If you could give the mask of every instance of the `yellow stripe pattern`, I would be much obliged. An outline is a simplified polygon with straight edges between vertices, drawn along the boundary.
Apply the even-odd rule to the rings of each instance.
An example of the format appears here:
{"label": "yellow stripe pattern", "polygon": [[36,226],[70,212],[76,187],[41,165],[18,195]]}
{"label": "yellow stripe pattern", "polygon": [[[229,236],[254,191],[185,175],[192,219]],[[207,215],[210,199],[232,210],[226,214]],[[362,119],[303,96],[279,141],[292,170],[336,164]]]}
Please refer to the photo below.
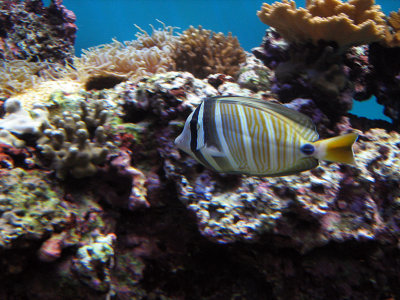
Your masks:
{"label": "yellow stripe pattern", "polygon": [[215,120],[218,131],[218,138],[221,142],[230,151],[225,151],[227,160],[233,169],[244,173],[265,175],[283,172],[287,169],[291,168],[301,155],[299,151],[301,145],[308,141],[306,137],[302,137],[296,129],[296,123],[281,115],[273,112],[269,113],[259,109],[220,101],[215,102]]}

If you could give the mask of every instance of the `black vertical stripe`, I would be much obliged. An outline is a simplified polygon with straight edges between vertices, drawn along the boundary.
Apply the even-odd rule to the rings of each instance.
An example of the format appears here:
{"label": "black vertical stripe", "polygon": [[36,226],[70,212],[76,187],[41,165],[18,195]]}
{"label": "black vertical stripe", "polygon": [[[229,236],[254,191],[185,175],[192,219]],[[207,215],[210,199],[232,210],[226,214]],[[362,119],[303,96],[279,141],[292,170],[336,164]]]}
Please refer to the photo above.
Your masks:
{"label": "black vertical stripe", "polygon": [[[204,105],[203,101],[195,110],[193,114],[192,118],[190,122],[190,126],[191,136],[190,147],[193,154],[202,164],[211,169],[214,169],[208,162],[205,158],[201,152],[201,151],[197,150],[197,144],[198,132],[197,125],[198,123],[200,110],[202,105]],[[203,128],[205,128],[206,127],[204,123],[204,112],[206,111],[203,111],[203,115],[201,119],[203,123]],[[204,137],[206,139],[206,134]]]}
{"label": "black vertical stripe", "polygon": [[190,128],[191,136],[190,147],[192,152],[195,153],[197,148],[197,141],[198,133],[197,128],[198,118],[200,110],[202,103],[195,109],[192,118],[190,122]]}

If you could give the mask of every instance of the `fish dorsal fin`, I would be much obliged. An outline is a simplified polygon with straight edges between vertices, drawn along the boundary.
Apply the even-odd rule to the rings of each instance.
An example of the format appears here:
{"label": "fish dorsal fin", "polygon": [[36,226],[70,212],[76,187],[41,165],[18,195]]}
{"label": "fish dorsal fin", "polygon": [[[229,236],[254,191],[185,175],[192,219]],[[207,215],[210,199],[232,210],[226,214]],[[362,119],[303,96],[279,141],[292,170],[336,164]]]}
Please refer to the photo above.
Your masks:
{"label": "fish dorsal fin", "polygon": [[247,97],[237,96],[223,96],[221,97],[216,97],[208,98],[207,101],[219,101],[227,103],[231,103],[250,107],[262,110],[277,117],[277,118],[284,119],[285,122],[290,122],[294,124],[297,131],[305,140],[310,141],[316,141],[319,137],[314,124],[311,119],[307,116],[303,114],[278,103],[274,103],[259,99]]}
{"label": "fish dorsal fin", "polygon": [[299,160],[293,165],[291,167],[281,171],[281,172],[270,174],[267,175],[269,176],[284,176],[298,174],[298,173],[312,169],[319,165],[319,164],[318,160],[312,157],[306,157]]}

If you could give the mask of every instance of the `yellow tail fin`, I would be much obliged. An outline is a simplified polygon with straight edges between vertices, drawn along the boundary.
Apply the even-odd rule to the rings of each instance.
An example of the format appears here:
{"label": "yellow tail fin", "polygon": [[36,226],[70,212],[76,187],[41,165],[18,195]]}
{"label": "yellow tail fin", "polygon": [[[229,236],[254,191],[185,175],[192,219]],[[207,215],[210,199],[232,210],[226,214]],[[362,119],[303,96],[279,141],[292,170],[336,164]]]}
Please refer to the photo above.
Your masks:
{"label": "yellow tail fin", "polygon": [[350,133],[339,136],[318,141],[313,144],[316,148],[316,158],[320,159],[334,162],[351,164],[355,164],[352,148],[353,143],[357,140],[358,134],[354,133]]}

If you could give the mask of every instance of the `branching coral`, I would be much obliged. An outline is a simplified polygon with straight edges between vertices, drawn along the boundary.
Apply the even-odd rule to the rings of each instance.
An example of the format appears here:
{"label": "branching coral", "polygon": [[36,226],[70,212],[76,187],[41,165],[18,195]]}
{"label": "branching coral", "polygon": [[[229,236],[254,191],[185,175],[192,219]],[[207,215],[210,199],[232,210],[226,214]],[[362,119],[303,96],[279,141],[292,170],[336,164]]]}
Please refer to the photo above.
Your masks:
{"label": "branching coral", "polygon": [[297,9],[294,1],[283,0],[283,2],[276,2],[271,5],[264,3],[261,10],[257,14],[262,22],[273,27],[286,39],[291,42],[301,43],[310,41],[317,45],[318,40],[335,41],[341,49],[356,45],[366,44],[383,39],[385,30],[385,24],[384,15],[379,5],[374,5],[374,0],[351,0],[347,2],[342,2],[339,0],[307,0],[306,7]]}
{"label": "branching coral", "polygon": [[397,12],[391,12],[389,17],[388,20],[389,27],[387,29],[385,33],[385,38],[383,42],[386,46],[391,47],[400,47],[400,10]]}
{"label": "branching coral", "polygon": [[62,118],[56,117],[53,121],[54,125],[50,128],[44,130],[44,136],[38,142],[42,154],[52,169],[54,169],[58,178],[63,179],[69,175],[78,178],[94,175],[97,170],[97,165],[104,163],[108,154],[113,146],[107,140],[104,126],[107,120],[107,113],[103,108],[101,102],[97,101],[90,106],[82,100],[80,108],[80,114],[72,114],[68,112],[64,113]]}
{"label": "branching coral", "polygon": [[81,81],[86,81],[92,77],[116,77],[125,80],[131,77],[135,77],[168,71],[174,69],[175,64],[171,57],[177,37],[173,35],[173,27],[165,27],[162,29],[154,29],[151,35],[144,31],[137,34],[137,40],[122,43],[116,40],[111,43],[93,47],[83,51],[83,55],[79,58],[75,58],[74,65]]}
{"label": "branching coral", "polygon": [[228,75],[235,76],[239,70],[239,64],[245,62],[246,58],[245,52],[241,47],[236,37],[233,37],[230,32],[227,37],[221,33],[215,33],[210,30],[206,30],[201,27],[195,28],[191,27],[183,32],[180,36],[174,58],[176,63],[177,70],[186,71],[191,72],[195,77],[204,78],[211,74],[220,73]]}

